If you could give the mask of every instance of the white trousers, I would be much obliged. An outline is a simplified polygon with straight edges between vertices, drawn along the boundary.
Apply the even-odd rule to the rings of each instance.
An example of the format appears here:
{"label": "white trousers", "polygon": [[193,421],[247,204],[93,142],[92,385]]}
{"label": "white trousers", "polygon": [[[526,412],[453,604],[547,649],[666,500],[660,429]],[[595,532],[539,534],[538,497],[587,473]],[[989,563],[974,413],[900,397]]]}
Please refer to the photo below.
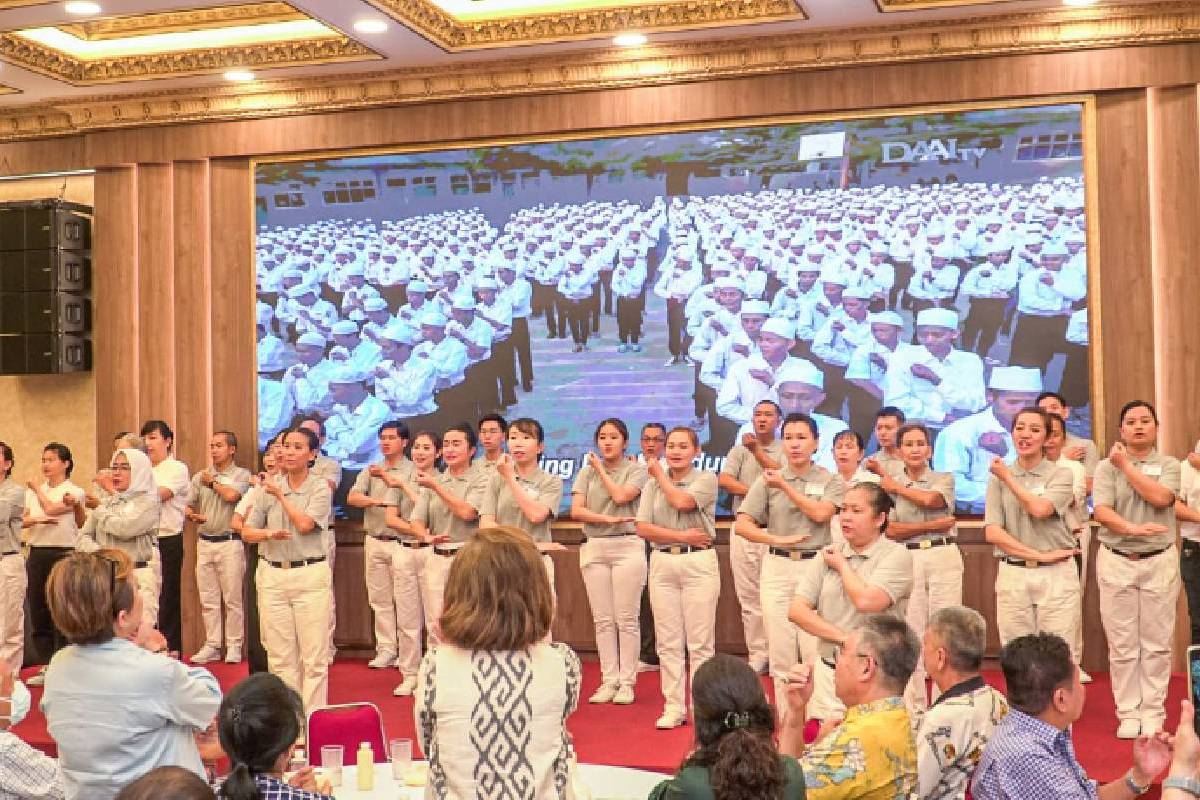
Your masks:
{"label": "white trousers", "polygon": [[1118,720],[1139,719],[1144,734],[1161,730],[1166,716],[1164,707],[1171,670],[1172,642],[1180,584],[1179,557],[1175,546],[1156,556],[1134,561],[1111,552],[1107,547],[1101,546],[1096,559],[1101,616],[1109,646],[1109,665]]}
{"label": "white trousers", "polygon": [[157,548],[155,548],[155,557],[148,566],[134,570],[133,575],[143,600],[143,618],[155,626],[158,617],[159,601],[161,586],[161,562],[157,555]]}
{"label": "white trousers", "polygon": [[419,548],[404,547],[397,543],[380,543],[392,545],[391,569],[392,595],[394,602],[396,653],[398,657],[398,668],[405,678],[416,678],[422,655],[422,629],[433,632],[437,618],[433,613],[435,607],[440,617],[444,575],[436,594],[431,582],[432,571],[430,567],[435,562],[445,561],[448,565],[451,560],[435,554],[431,547]]}
{"label": "white trousers", "polygon": [[688,706],[684,680],[685,657],[692,676],[699,666],[712,657],[715,651],[715,616],[720,590],[720,578],[717,553],[711,549],[676,555],[657,551],[651,553],[649,564],[649,596],[655,622],[656,648],[660,661],[660,679],[666,710],[685,714]]}
{"label": "white trousers", "polygon": [[782,720],[787,708],[786,700],[786,681],[780,678],[799,662],[811,664],[818,660],[818,639],[789,621],[788,611],[793,600],[798,576],[806,562],[768,553],[764,558],[760,585],[763,616],[768,643],[768,664],[774,687],[777,712]]}
{"label": "white trousers", "polygon": [[[961,605],[964,568],[961,552],[955,543],[924,549],[910,550],[913,566],[913,587],[906,611],[906,620],[920,641],[924,636],[930,616],[942,608]],[[926,689],[926,672],[922,660],[919,656],[915,671],[905,693],[905,700],[910,713],[919,714],[928,708],[929,700]]]}
{"label": "white trousers", "polygon": [[588,539],[580,548],[580,566],[592,613],[603,684],[610,686],[626,686],[631,688],[635,685],[640,645],[640,598],[647,581],[648,567],[643,540],[635,535]]}
{"label": "white trousers", "polygon": [[278,568],[260,560],[256,573],[262,640],[267,652],[269,670],[301,694],[306,712],[327,705],[329,654],[328,628],[331,611],[332,581],[329,565],[325,562],[289,569]]}
{"label": "white trousers", "polygon": [[329,661],[332,662],[336,650],[335,637],[337,621],[336,610],[336,592],[333,581],[337,548],[335,531],[330,527],[322,533],[322,542],[327,558],[327,563],[331,581],[329,593],[328,641]]}
{"label": "white trousers", "polygon": [[397,624],[396,591],[399,586],[394,574],[393,560],[401,547],[395,540],[382,540],[366,534],[363,541],[364,557],[364,577],[368,602],[373,612],[376,654],[381,655],[395,656],[397,652]]}
{"label": "white trousers", "polygon": [[735,590],[739,603],[749,662],[756,666],[768,663],[768,647],[762,607],[760,582],[764,560],[768,552],[768,545],[750,541],[742,536],[734,534],[730,538],[729,559]]}
{"label": "white trousers", "polygon": [[24,651],[24,604],[27,586],[27,576],[24,558],[19,553],[0,557],[0,660],[7,661],[14,676],[18,675],[23,663]]}
{"label": "white trousers", "polygon": [[444,607],[444,593],[449,571],[454,561],[454,556],[441,555],[431,548],[425,565],[427,573],[427,599],[425,617],[433,622],[429,630],[430,647],[440,642],[440,630],[439,623]]}
{"label": "white trousers", "polygon": [[1076,627],[1080,624],[1080,587],[1077,568],[1072,558],[1061,563],[1031,568],[999,562],[996,583],[997,629],[1002,645],[1023,635],[1045,632],[1060,635],[1069,646],[1074,639]]}
{"label": "white trousers", "polygon": [[[244,636],[243,583],[245,568],[245,547],[239,538],[224,542],[210,542],[199,538],[197,547],[196,576],[202,616],[206,633],[205,646],[218,650],[222,648],[222,639],[226,648],[241,648]],[[222,600],[225,607],[224,625],[222,625]]]}
{"label": "white trousers", "polygon": [[1087,590],[1088,572],[1090,565],[1090,545],[1093,534],[1091,525],[1085,525],[1079,534],[1079,545],[1081,550],[1080,601],[1080,623],[1077,627],[1075,637],[1072,643],[1073,659],[1077,665],[1081,665],[1083,649],[1082,611],[1085,595]]}

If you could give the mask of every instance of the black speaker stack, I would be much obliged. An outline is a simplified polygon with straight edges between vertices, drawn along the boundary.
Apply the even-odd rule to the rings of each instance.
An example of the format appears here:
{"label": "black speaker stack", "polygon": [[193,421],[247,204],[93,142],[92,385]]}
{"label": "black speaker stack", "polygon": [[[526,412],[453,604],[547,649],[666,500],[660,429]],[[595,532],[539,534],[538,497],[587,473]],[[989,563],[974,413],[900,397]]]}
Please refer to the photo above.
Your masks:
{"label": "black speaker stack", "polygon": [[85,371],[92,369],[91,321],[91,207],[55,199],[0,203],[0,374],[43,374]]}

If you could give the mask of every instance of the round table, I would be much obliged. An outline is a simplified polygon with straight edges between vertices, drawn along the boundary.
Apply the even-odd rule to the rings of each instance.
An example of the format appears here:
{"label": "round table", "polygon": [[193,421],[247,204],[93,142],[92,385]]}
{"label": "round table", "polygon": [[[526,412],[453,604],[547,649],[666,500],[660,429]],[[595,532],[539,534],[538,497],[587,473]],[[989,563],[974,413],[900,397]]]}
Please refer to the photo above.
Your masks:
{"label": "round table", "polygon": [[[592,794],[592,800],[644,800],[655,786],[669,776],[660,773],[621,767],[591,764],[579,764],[579,775],[582,782]],[[342,785],[332,788],[336,800],[419,800],[424,797],[425,786],[410,787],[393,780],[390,763],[376,763],[374,789],[368,792],[362,792],[357,789],[355,766],[343,767]]]}

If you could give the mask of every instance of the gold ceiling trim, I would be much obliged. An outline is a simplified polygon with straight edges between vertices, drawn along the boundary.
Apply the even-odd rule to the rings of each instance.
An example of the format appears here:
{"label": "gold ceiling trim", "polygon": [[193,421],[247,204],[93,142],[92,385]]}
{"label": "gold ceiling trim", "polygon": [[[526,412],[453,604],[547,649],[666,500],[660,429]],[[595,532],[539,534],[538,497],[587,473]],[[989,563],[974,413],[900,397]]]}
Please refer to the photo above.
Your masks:
{"label": "gold ceiling trim", "polygon": [[0,0],[0,10],[5,10],[42,5],[48,5],[54,0]]}
{"label": "gold ceiling trim", "polygon": [[877,6],[881,12],[897,12],[949,8],[959,8],[969,6],[997,5],[1011,2],[1015,0],[875,0]]}
{"label": "gold ceiling trim", "polygon": [[217,73],[232,69],[265,69],[381,59],[378,53],[341,34],[323,38],[294,41],[269,42],[233,47],[202,49],[100,59],[80,59],[12,33],[0,33],[0,59],[33,71],[77,86],[168,78]]}
{"label": "gold ceiling trim", "polygon": [[54,26],[79,38],[92,41],[225,28],[244,25],[254,25],[312,19],[285,2],[262,2],[257,3],[180,11],[158,12],[61,24]]}
{"label": "gold ceiling trim", "polygon": [[632,4],[626,7],[529,14],[505,18],[463,21],[428,0],[365,0],[371,5],[445,50],[452,52],[598,38],[629,31],[661,32],[808,19],[798,0],[690,0],[651,4]]}
{"label": "gold ceiling trim", "polygon": [[22,93],[22,90],[16,88],[8,85],[0,84],[0,95],[7,95],[18,94]]}
{"label": "gold ceiling trim", "polygon": [[822,33],[669,44],[630,51],[596,50],[497,62],[479,62],[372,74],[317,77],[257,84],[243,91],[226,87],[66,100],[13,109],[0,117],[0,141],[22,140],[100,130],[190,122],[264,118],[455,100],[659,85],[852,66],[1200,41],[1200,4],[1161,2],[1119,7],[1066,9],[978,18],[950,23],[940,21]]}

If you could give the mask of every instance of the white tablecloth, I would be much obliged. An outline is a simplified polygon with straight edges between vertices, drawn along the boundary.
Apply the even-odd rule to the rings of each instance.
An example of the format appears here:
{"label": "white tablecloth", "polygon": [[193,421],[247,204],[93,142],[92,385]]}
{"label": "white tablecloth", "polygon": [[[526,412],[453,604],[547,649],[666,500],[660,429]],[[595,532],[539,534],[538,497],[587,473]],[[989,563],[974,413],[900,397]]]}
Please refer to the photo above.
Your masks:
{"label": "white tablecloth", "polygon": [[[644,800],[654,786],[669,776],[654,772],[605,765],[579,764],[580,777],[585,786],[590,790],[593,800]],[[391,764],[380,763],[375,766],[375,787],[371,792],[361,792],[357,790],[356,767],[344,767],[342,784],[332,791],[338,800],[420,800],[424,795],[424,787],[408,787],[392,779]]]}

